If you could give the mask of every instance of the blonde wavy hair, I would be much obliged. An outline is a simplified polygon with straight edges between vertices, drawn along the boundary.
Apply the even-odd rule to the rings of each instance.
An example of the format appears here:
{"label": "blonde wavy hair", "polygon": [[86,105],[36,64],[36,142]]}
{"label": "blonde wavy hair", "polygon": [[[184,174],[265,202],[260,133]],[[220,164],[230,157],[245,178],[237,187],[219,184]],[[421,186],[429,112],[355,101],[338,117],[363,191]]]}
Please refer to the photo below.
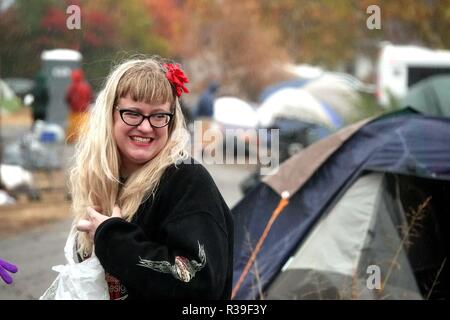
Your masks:
{"label": "blonde wavy hair", "polygon": [[[156,56],[148,58],[144,57],[134,58],[124,62],[114,68],[108,77],[104,88],[96,99],[95,106],[90,110],[89,119],[82,131],[76,146],[75,161],[70,173],[70,185],[72,200],[72,212],[74,216],[74,225],[81,219],[87,219],[87,206],[97,206],[100,212],[110,217],[115,203],[119,206],[124,219],[131,221],[141,203],[147,200],[157,189],[160,179],[166,168],[188,158],[186,143],[188,139],[185,122],[178,99],[175,94],[171,85],[165,75],[164,60]],[[163,104],[169,102],[174,116],[169,126],[169,139],[161,151],[152,159],[128,177],[125,183],[121,183],[119,173],[121,161],[118,149],[113,134],[113,112],[118,100],[124,97],[129,97],[135,101],[153,104]],[[77,250],[84,257],[91,255],[93,248],[93,244],[86,233],[80,231],[77,237]]]}

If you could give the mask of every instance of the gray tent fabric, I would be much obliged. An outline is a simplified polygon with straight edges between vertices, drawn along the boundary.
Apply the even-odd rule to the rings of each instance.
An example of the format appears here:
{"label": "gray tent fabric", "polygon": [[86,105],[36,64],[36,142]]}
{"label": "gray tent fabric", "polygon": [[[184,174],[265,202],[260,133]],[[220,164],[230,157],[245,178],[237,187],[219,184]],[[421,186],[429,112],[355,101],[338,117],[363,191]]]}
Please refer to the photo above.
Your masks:
{"label": "gray tent fabric", "polygon": [[[400,198],[400,179],[394,175],[374,172],[361,176],[329,211],[323,215],[314,228],[268,289],[267,297],[271,299],[422,299],[423,297],[416,281],[415,274],[404,248],[408,236],[405,232],[408,220]],[[367,284],[369,267],[379,267],[381,288],[369,288]]]}
{"label": "gray tent fabric", "polygon": [[373,209],[380,191],[383,174],[376,173],[359,178],[330,212],[324,213],[295,255],[288,261],[286,274],[282,274],[269,289],[269,298],[296,299],[339,299],[355,295],[354,291],[363,281],[354,282],[358,263],[366,236],[375,213]]}
{"label": "gray tent fabric", "polygon": [[378,197],[373,209],[374,214],[371,226],[368,231],[358,264],[358,276],[367,278],[367,270],[368,266],[378,266],[381,272],[382,284],[386,288],[379,290],[373,290],[376,294],[378,299],[393,299],[400,300],[423,299],[420,291],[406,251],[404,245],[405,236],[402,230],[406,229],[408,225],[406,214],[399,198],[399,183],[397,179],[390,179],[390,174],[384,174],[382,183]]}
{"label": "gray tent fabric", "polygon": [[303,86],[303,89],[310,93],[320,101],[324,102],[339,114],[343,119],[347,120],[352,119],[358,110],[357,106],[359,102],[360,97],[356,89],[343,79],[337,76],[331,75],[325,75],[313,81],[310,81]]}
{"label": "gray tent fabric", "polygon": [[412,87],[402,102],[403,107],[409,106],[422,113],[433,116],[446,117],[450,117],[450,75],[437,75],[421,81]]}
{"label": "gray tent fabric", "polygon": [[378,173],[374,173],[360,178],[355,183],[345,194],[341,201],[336,204],[331,212],[325,213],[320,219],[316,226],[303,244],[298,253],[303,259],[298,259],[297,263],[292,262],[293,267],[308,269],[324,270],[326,271],[331,270],[351,276],[355,273],[361,250],[374,213],[373,209],[377,200],[377,196],[380,191],[382,178],[382,174]]}

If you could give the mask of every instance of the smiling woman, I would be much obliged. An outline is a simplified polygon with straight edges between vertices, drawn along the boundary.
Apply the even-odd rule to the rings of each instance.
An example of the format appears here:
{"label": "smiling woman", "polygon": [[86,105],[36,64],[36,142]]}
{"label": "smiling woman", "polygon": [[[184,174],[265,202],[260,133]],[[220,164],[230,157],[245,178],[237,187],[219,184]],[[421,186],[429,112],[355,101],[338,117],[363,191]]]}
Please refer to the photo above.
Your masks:
{"label": "smiling woman", "polygon": [[95,253],[105,270],[111,299],[138,298],[178,299],[182,298],[215,299],[228,299],[231,293],[233,233],[231,214],[212,178],[203,166],[190,160],[184,148],[188,137],[178,98],[184,92],[188,92],[184,85],[188,80],[178,65],[167,62],[158,57],[129,60],[121,64],[112,71],[90,114],[89,124],[82,132],[77,147],[75,164],[71,172],[72,209],[75,216],[74,225],[78,228],[77,245],[79,260],[83,260]]}

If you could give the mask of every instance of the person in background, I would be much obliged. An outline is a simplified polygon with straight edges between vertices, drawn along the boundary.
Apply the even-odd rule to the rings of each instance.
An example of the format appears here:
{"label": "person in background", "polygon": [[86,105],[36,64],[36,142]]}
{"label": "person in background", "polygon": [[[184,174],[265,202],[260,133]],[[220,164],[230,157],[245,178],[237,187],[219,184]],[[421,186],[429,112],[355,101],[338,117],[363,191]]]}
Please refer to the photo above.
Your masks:
{"label": "person in background", "polygon": [[92,91],[91,87],[84,79],[84,75],[82,69],[74,69],[71,74],[72,81],[67,92],[66,99],[70,109],[68,130],[66,135],[68,143],[74,143],[78,138],[80,129],[81,129],[85,122],[88,109],[92,99]]}
{"label": "person in background", "polygon": [[39,120],[45,121],[46,117],[48,101],[49,101],[49,96],[46,78],[42,72],[39,72],[35,78],[35,82],[33,88],[30,93],[33,97],[33,101],[31,105],[33,122],[32,128],[34,128],[36,121]]}
{"label": "person in background", "polygon": [[214,100],[215,102],[217,92],[219,88],[219,84],[216,82],[212,82],[201,96],[198,103],[197,108],[197,115],[196,113],[197,118],[211,118],[213,117],[214,109]]}
{"label": "person in background", "polygon": [[219,88],[219,84],[213,80],[205,91],[201,96],[198,102],[196,110],[196,119],[202,121],[202,130],[201,134],[202,140],[202,149],[210,142],[203,139],[205,132],[209,129],[211,125],[214,112],[214,104],[216,97],[217,92]]}

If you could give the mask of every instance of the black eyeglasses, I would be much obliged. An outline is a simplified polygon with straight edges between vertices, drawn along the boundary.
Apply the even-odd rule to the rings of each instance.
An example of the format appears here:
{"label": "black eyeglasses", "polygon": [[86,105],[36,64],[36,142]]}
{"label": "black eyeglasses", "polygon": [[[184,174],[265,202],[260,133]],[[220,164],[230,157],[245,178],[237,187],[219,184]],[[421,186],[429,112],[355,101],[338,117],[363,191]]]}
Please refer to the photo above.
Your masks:
{"label": "black eyeglasses", "polygon": [[116,107],[120,114],[122,121],[126,124],[130,126],[138,126],[146,119],[148,119],[150,124],[153,128],[161,128],[167,126],[170,122],[173,116],[173,113],[164,112],[156,113],[146,116],[136,111],[131,110],[127,109],[121,109],[118,107]]}

